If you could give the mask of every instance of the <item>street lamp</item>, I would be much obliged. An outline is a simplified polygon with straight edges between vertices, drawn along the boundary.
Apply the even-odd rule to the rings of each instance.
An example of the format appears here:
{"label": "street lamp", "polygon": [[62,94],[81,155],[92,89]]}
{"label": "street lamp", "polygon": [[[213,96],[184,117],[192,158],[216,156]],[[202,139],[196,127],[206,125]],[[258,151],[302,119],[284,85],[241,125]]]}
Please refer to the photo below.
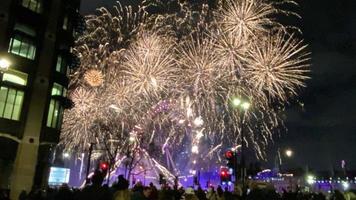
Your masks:
{"label": "street lamp", "polygon": [[310,185],[314,184],[316,179],[316,177],[310,174],[308,176],[307,174],[306,181],[306,182]]}
{"label": "street lamp", "polygon": [[10,61],[6,60],[8,59],[2,58],[0,60],[0,71],[3,72],[8,70],[11,64]]}
{"label": "street lamp", "polygon": [[66,153],[63,154],[64,159],[65,158],[69,158],[70,156],[70,154],[66,152]]}
{"label": "street lamp", "polygon": [[293,151],[291,149],[287,149],[285,152],[285,155],[289,158],[293,156]]}
{"label": "street lamp", "polygon": [[[232,103],[233,107],[242,110],[240,118],[241,130],[240,137],[241,135],[241,173],[242,187],[243,197],[246,193],[246,185],[245,181],[246,177],[245,156],[245,141],[244,143],[245,138],[244,131],[244,127],[243,125],[246,111],[250,108],[251,104],[250,102],[242,100],[243,99],[238,98],[234,98],[232,101]],[[236,169],[235,170],[235,178],[237,181],[237,176]]]}

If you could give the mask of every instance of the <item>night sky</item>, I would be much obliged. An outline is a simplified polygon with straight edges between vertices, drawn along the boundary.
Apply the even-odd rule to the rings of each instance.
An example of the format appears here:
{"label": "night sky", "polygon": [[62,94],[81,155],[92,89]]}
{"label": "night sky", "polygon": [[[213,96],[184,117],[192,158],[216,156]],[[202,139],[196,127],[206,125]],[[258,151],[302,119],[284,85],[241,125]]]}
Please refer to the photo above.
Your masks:
{"label": "night sky", "polygon": [[[298,24],[302,31],[304,39],[309,45],[309,49],[312,53],[311,68],[311,80],[307,81],[307,88],[303,89],[298,100],[305,105],[294,102],[286,111],[286,125],[288,132],[282,133],[280,138],[276,138],[275,143],[270,146],[269,161],[266,165],[271,165],[277,147],[283,148],[288,147],[292,148],[295,153],[292,159],[285,159],[286,165],[302,167],[308,166],[312,169],[321,170],[329,170],[333,168],[340,168],[340,161],[344,159],[350,168],[356,169],[356,0],[306,0],[299,1],[300,5],[296,10],[302,17]],[[103,6],[110,7],[115,4],[116,0],[82,0],[82,14],[94,13],[95,8]],[[130,4],[139,0],[122,0],[122,4]]]}

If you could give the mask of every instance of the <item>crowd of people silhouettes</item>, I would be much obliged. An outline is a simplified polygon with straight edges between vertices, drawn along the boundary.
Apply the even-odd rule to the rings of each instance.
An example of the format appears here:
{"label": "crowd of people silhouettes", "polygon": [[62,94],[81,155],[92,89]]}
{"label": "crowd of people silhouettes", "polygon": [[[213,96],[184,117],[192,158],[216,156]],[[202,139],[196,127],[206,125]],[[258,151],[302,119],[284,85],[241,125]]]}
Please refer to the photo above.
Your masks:
{"label": "crowd of people silhouettes", "polygon": [[[148,186],[144,186],[141,182],[137,182],[132,188],[129,188],[129,181],[125,179],[123,175],[118,176],[117,181],[110,187],[103,183],[104,177],[102,173],[96,172],[91,178],[84,188],[80,189],[71,188],[66,184],[64,184],[58,188],[49,188],[45,190],[35,189],[27,194],[24,190],[20,195],[18,199],[21,200],[239,200],[243,198],[234,192],[230,192],[227,188],[222,188],[221,186],[213,187],[209,187],[206,191],[199,187],[195,189],[192,187],[183,188],[176,185],[172,187],[167,184],[163,184],[159,190],[151,182]],[[324,195],[320,193],[305,193],[298,191],[291,192],[285,191],[281,194],[278,193],[272,189],[253,189],[242,199],[249,200],[328,200],[351,200],[354,198],[349,198],[339,191],[335,191],[328,198]],[[8,192],[4,191],[0,193],[0,200],[10,200]]]}

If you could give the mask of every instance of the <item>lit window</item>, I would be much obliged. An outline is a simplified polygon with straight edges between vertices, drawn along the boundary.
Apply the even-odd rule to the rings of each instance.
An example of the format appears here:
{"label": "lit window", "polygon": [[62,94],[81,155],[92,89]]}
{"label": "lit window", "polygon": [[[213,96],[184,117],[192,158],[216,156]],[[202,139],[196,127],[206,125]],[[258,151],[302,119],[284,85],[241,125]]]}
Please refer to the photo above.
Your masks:
{"label": "lit window", "polygon": [[61,96],[66,97],[67,93],[67,89],[61,85],[57,83],[53,83],[53,85],[51,93],[52,97],[49,105],[47,119],[47,124],[46,122],[47,127],[59,129],[61,128],[62,119],[63,117],[63,110],[64,110],[60,100],[54,96]]}
{"label": "lit window", "polygon": [[35,58],[36,51],[36,47],[33,40],[19,34],[16,34],[11,38],[8,52],[24,57],[29,59],[34,60]]}
{"label": "lit window", "polygon": [[51,99],[49,107],[47,119],[47,124],[46,122],[47,127],[59,129],[61,128],[62,119],[63,115],[63,108],[59,100]]}
{"label": "lit window", "polygon": [[68,26],[69,20],[67,15],[66,15],[63,20],[63,26],[61,27],[65,30],[68,30]]}
{"label": "lit window", "polygon": [[62,56],[59,55],[57,58],[56,69],[57,72],[61,72],[62,68],[63,59]]}
{"label": "lit window", "polygon": [[13,70],[8,70],[7,72],[3,73],[2,80],[4,82],[8,82],[19,85],[26,86],[27,84],[27,79],[28,75],[24,73]]}
{"label": "lit window", "polygon": [[27,8],[37,13],[41,13],[42,11],[41,1],[39,0],[22,0],[22,6]]}
{"label": "lit window", "polygon": [[64,58],[60,55],[57,57],[56,70],[58,72],[64,74],[68,76],[69,74],[69,68]]}
{"label": "lit window", "polygon": [[15,89],[3,86],[0,89],[0,117],[13,120],[19,120],[22,108],[24,97],[24,92],[20,90]]}
{"label": "lit window", "polygon": [[61,96],[65,97],[67,94],[67,89],[65,88],[61,85],[57,83],[54,83],[52,89],[51,95],[54,96]]}

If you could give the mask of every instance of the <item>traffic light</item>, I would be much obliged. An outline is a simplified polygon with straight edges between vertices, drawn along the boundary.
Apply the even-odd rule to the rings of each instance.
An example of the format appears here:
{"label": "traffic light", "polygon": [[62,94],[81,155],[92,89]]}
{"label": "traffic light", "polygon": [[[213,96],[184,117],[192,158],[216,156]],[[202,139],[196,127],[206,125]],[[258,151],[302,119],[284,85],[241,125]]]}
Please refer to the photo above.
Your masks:
{"label": "traffic light", "polygon": [[106,162],[101,162],[99,166],[100,170],[104,173],[106,173],[109,167],[109,164]]}
{"label": "traffic light", "polygon": [[231,181],[231,175],[228,168],[222,167],[220,170],[220,179],[223,184],[223,182],[227,182]]}
{"label": "traffic light", "polygon": [[231,169],[235,170],[236,166],[236,156],[234,151],[230,150],[229,150],[225,152],[225,157],[227,161],[227,167]]}

